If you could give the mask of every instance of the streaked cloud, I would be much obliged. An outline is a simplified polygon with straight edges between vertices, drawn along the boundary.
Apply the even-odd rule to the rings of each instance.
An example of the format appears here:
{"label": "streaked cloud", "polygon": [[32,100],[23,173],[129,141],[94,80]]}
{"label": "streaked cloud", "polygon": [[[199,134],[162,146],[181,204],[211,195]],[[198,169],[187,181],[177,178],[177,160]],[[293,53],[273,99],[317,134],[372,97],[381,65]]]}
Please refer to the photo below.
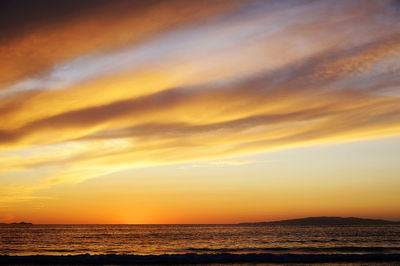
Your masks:
{"label": "streaked cloud", "polygon": [[[31,23],[31,29],[7,16],[5,20],[16,28],[1,29],[8,38],[0,39],[0,148],[0,174],[6,178],[23,171],[36,174],[31,187],[39,189],[63,182],[78,182],[127,169],[200,160],[216,160],[222,164],[250,163],[228,159],[236,156],[298,146],[400,135],[400,22],[398,4],[394,1],[344,1],[214,1],[148,1],[89,2],[61,17],[54,16],[45,21],[37,17],[28,17],[26,23]],[[2,198],[17,198],[13,191]],[[49,6],[51,12],[61,13],[55,6]],[[33,190],[23,192],[25,198]]]}

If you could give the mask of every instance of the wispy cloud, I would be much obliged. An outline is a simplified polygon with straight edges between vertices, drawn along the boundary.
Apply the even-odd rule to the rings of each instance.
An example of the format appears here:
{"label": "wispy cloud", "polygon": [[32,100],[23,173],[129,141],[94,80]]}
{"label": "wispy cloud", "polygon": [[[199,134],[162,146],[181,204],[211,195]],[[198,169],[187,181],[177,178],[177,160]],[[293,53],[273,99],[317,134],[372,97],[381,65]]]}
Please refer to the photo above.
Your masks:
{"label": "wispy cloud", "polygon": [[[73,12],[65,18],[54,19],[54,25],[46,25],[37,18],[32,20],[33,30],[27,32],[19,23],[8,40],[1,40],[0,61],[5,62],[0,68],[0,145],[4,157],[0,158],[1,175],[6,176],[16,170],[36,171],[45,167],[52,167],[52,171],[45,172],[39,183],[76,182],[130,168],[213,159],[224,165],[250,163],[225,159],[233,156],[309,144],[398,135],[400,127],[400,20],[395,1],[221,1],[217,3],[176,1],[138,4],[132,0],[112,5],[102,2],[96,7],[89,4],[80,12]],[[177,16],[177,8],[187,13]],[[17,196],[2,195],[5,200]]]}

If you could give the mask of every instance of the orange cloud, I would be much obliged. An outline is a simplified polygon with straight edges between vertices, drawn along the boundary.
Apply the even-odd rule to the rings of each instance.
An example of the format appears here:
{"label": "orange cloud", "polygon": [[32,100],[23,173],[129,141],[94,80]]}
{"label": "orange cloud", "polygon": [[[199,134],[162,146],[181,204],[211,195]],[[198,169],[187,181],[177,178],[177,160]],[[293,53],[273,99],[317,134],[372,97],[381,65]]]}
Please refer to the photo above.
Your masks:
{"label": "orange cloud", "polygon": [[[3,36],[0,40],[1,49],[0,58],[0,84],[5,85],[24,77],[40,75],[61,62],[80,56],[86,53],[103,52],[133,44],[138,44],[168,30],[198,22],[221,14],[236,7],[239,3],[235,1],[216,1],[211,5],[205,2],[189,3],[178,0],[165,2],[153,1],[146,2],[138,1],[115,1],[111,3],[107,1],[71,1],[56,4],[49,1],[42,3],[25,3],[21,6],[11,1],[4,3],[1,16],[6,27],[0,29]],[[182,11],[177,13],[176,9]]]}
{"label": "orange cloud", "polygon": [[[344,1],[334,3],[341,8],[333,10],[329,3],[319,2],[271,3],[246,1],[190,2],[183,1],[153,2],[118,1],[115,5],[103,1],[97,6],[90,3],[83,9],[57,19],[53,16],[54,25],[33,17],[31,30],[18,24],[14,32],[6,30],[10,40],[1,39],[0,69],[0,146],[5,159],[0,160],[1,175],[8,177],[16,171],[37,171],[52,168],[41,173],[35,189],[54,185],[59,182],[78,182],[127,169],[188,161],[229,157],[297,146],[385,136],[398,136],[400,127],[399,68],[400,55],[399,22],[390,2],[369,3],[362,6]],[[359,35],[365,29],[369,34]]]}

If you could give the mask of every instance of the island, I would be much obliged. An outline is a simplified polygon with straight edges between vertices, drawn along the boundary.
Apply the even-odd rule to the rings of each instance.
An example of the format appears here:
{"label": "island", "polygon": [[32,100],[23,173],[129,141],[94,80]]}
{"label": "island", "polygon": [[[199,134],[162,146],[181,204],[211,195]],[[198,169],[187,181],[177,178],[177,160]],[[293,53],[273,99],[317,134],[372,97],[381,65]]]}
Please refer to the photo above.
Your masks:
{"label": "island", "polygon": [[0,223],[0,225],[33,225],[32,223],[26,222],[15,222],[11,223]]}
{"label": "island", "polygon": [[293,219],[275,221],[267,222],[240,223],[239,225],[305,225],[303,226],[312,225],[312,226],[319,225],[389,225],[400,224],[400,222],[395,221],[391,221],[379,219],[369,219],[353,217],[332,217],[322,216],[320,217],[312,217]]}

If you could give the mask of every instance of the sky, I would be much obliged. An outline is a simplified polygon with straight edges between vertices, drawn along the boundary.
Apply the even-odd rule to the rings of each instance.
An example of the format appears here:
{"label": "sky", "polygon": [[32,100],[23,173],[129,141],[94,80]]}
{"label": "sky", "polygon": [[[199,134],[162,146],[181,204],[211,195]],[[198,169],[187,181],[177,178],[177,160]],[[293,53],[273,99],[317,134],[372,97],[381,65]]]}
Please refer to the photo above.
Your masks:
{"label": "sky", "polygon": [[400,36],[400,2],[391,0],[374,1],[360,0],[300,0],[132,1],[94,1],[7,0],[0,3],[0,222],[69,223],[227,223],[263,221],[312,216],[352,216],[400,220]]}

